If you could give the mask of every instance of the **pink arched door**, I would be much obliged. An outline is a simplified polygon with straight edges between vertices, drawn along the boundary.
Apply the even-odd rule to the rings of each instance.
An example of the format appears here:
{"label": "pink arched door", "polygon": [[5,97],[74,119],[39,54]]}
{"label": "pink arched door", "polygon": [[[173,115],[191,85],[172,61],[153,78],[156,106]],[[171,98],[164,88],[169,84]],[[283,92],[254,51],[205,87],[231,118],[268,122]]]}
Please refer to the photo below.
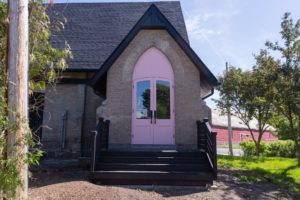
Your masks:
{"label": "pink arched door", "polygon": [[165,55],[156,48],[150,48],[141,56],[135,66],[133,77],[133,98],[132,106],[133,104],[132,125],[132,144],[175,144],[174,136],[175,132],[174,113],[174,77],[172,67]]}

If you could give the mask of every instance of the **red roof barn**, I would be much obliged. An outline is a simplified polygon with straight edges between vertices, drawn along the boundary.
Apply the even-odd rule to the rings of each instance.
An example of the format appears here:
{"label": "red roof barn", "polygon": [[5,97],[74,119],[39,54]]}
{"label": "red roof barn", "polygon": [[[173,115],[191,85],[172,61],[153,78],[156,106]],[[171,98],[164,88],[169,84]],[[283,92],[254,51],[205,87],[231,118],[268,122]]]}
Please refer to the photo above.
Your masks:
{"label": "red roof barn", "polygon": [[[228,143],[228,120],[227,115],[221,115],[219,111],[215,110],[212,110],[212,126],[215,132],[217,132],[217,144],[224,144]],[[233,138],[232,136],[232,141],[235,145],[243,141],[247,141],[252,140],[251,134],[246,125],[244,125],[242,121],[238,118],[232,115],[231,119]],[[275,133],[275,129],[271,126],[269,126],[267,131],[263,134],[262,141],[267,142],[274,141],[278,140],[278,139]],[[256,119],[255,119],[250,122],[250,126],[254,133],[254,136],[257,140],[258,136],[257,125],[258,123]]]}

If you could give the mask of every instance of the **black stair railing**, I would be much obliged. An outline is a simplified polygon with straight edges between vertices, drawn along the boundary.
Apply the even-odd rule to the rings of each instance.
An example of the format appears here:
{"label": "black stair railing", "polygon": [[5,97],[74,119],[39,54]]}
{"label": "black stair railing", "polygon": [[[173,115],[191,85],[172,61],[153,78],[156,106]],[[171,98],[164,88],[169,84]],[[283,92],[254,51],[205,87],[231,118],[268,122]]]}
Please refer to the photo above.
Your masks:
{"label": "black stair railing", "polygon": [[207,156],[211,166],[213,170],[214,177],[216,180],[217,176],[217,154],[216,141],[216,137],[217,133],[212,131],[210,124],[208,119],[204,119],[203,121],[197,120],[197,125],[198,145],[198,149],[205,152]]}
{"label": "black stair railing", "polygon": [[110,121],[108,120],[104,120],[103,118],[99,118],[98,121],[98,123],[95,131],[92,131],[93,137],[92,142],[92,146],[91,165],[91,172],[94,172],[95,170],[96,161],[99,159],[101,152],[101,151],[106,150],[108,149],[109,139],[109,127]]}

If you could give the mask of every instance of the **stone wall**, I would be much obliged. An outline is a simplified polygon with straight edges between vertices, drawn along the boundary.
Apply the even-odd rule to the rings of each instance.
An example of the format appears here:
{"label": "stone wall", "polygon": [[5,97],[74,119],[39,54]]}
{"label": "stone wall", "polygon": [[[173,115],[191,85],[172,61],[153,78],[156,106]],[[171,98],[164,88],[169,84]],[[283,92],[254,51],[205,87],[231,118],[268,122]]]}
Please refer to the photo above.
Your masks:
{"label": "stone wall", "polygon": [[162,30],[141,30],[138,34],[115,62],[108,72],[107,81],[107,102],[104,117],[111,121],[110,128],[110,144],[131,144],[131,124],[132,102],[132,77],[135,64],[139,58],[145,51],[151,47],[156,47],[166,55],[170,62],[173,68],[175,80],[174,86],[175,94],[175,143],[180,146],[191,146],[196,147],[196,120],[207,118],[209,114],[208,109],[203,109],[203,102],[201,98],[200,75],[199,71],[183,51],[166,31]]}
{"label": "stone wall", "polygon": [[[204,90],[207,91],[207,87],[201,84],[199,71],[173,39],[165,30],[142,30],[138,34],[115,62],[108,72],[107,79],[107,99],[105,107],[104,118],[111,120],[110,129],[110,136],[109,140],[111,145],[131,145],[131,125],[132,103],[132,77],[135,64],[139,58],[145,51],[151,47],[156,47],[166,55],[170,62],[173,68],[175,81],[174,83],[175,99],[175,143],[180,146],[191,146],[196,147],[196,120],[206,118],[210,118],[210,110],[205,104],[201,98],[201,94]],[[104,99],[96,95],[90,87],[83,84],[59,84],[54,88],[50,88],[46,89],[43,125],[44,125],[42,138],[43,148],[47,151],[49,156],[56,156],[60,155],[61,134],[63,121],[62,116],[66,110],[68,114],[66,126],[66,140],[65,144],[64,155],[68,154],[75,157],[82,156],[89,156],[91,147],[91,131],[95,129],[97,117],[96,116],[96,109]],[[77,73],[75,77],[86,77],[86,75]],[[72,74],[64,74],[68,78],[74,78]]]}
{"label": "stone wall", "polygon": [[[95,95],[91,88],[83,84],[59,84],[52,88],[47,88],[45,95],[45,101],[43,121],[43,128],[42,139],[43,149],[47,151],[49,157],[55,157],[59,156],[70,157],[81,157],[81,147],[84,151],[82,153],[85,156],[89,156],[91,144],[91,136],[90,132],[96,128],[96,109],[101,103],[101,98]],[[60,148],[61,142],[63,121],[62,117],[65,112],[67,112],[65,144],[64,152],[60,152]],[[84,102],[86,100],[86,105],[84,108]]]}

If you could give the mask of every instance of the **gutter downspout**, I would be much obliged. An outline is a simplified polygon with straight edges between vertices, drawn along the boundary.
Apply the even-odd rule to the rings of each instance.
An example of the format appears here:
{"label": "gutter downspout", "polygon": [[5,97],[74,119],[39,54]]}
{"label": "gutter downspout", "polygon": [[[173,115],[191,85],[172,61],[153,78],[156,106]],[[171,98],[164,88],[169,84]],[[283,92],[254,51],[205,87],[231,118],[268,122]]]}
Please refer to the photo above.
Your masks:
{"label": "gutter downspout", "polygon": [[[84,95],[83,110],[82,120],[81,124],[82,122],[81,129],[81,140],[80,142],[81,146],[80,153],[82,158],[83,156],[83,144],[84,134],[85,122],[86,108],[87,92],[87,83],[85,83],[84,90]],[[86,80],[88,80],[88,73],[86,73]]]}
{"label": "gutter downspout", "polygon": [[62,117],[62,121],[61,136],[60,146],[60,150],[62,153],[65,148],[66,133],[67,127],[65,126],[67,126],[66,122],[67,122],[68,115],[68,111],[66,109],[63,113]]}
{"label": "gutter downspout", "polygon": [[213,95],[214,93],[214,88],[212,88],[210,93],[201,99],[204,100],[209,97]]}

